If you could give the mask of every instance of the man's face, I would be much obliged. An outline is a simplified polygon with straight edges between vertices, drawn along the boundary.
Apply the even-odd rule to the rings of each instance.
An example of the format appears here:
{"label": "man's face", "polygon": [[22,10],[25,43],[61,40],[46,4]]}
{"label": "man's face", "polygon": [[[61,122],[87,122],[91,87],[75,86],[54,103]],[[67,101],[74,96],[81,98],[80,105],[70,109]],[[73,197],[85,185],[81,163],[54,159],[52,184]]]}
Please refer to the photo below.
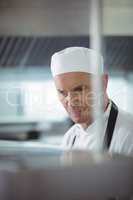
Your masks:
{"label": "man's face", "polygon": [[[55,84],[58,92],[59,98],[64,107],[68,113],[71,119],[76,123],[87,123],[92,121],[92,111],[94,108],[94,98],[98,97],[97,96],[93,90],[92,84],[92,80],[94,77],[95,76],[87,73],[79,72],[71,72],[69,73],[61,74],[56,76],[54,80],[55,80]],[[107,80],[105,80],[103,81],[104,87],[103,94],[106,93]],[[102,79],[106,79],[103,75]]]}

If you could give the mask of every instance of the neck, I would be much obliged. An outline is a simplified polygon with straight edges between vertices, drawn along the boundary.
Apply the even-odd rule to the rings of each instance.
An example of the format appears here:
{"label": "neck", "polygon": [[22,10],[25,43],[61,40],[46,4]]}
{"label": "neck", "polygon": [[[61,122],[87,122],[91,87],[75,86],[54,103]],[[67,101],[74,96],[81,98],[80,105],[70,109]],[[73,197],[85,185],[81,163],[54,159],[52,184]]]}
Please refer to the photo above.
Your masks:
{"label": "neck", "polygon": [[[94,119],[92,117],[89,119],[90,120],[85,123],[81,123],[80,125],[84,128],[82,129],[87,129],[89,125],[91,125],[94,121]],[[104,113],[107,109],[109,104],[109,100],[108,96],[105,100],[103,107],[103,108]]]}

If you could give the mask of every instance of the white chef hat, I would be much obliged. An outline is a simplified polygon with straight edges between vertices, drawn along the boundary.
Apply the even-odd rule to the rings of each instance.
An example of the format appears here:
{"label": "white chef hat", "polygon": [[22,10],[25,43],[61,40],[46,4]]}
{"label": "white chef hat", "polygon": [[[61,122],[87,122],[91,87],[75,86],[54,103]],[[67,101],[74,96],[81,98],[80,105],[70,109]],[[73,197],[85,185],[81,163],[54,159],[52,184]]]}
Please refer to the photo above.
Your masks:
{"label": "white chef hat", "polygon": [[54,53],[51,59],[51,69],[53,77],[54,77],[57,75],[58,75],[70,72],[84,72],[94,74],[103,74],[103,70],[104,66],[103,61],[103,57],[96,51],[95,50],[83,47],[70,47],[61,51]]}

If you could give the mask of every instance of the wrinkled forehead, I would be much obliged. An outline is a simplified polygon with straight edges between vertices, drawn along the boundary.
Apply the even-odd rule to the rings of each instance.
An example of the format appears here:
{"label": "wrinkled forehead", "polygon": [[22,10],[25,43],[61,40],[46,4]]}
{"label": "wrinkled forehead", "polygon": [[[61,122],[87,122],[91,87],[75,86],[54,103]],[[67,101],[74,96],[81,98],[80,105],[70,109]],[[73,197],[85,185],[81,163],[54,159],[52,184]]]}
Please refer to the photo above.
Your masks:
{"label": "wrinkled forehead", "polygon": [[70,73],[66,73],[58,75],[54,77],[55,84],[58,89],[67,90],[69,90],[79,85],[88,85],[88,86],[92,84],[92,81],[94,77],[95,76],[89,73],[81,72],[68,72]]}

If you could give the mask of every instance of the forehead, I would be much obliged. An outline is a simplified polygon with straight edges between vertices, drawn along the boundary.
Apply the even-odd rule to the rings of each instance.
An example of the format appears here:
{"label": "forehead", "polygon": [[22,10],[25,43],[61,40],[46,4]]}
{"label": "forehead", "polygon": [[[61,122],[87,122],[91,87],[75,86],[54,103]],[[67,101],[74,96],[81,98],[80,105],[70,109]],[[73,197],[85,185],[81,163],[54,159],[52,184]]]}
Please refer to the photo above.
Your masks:
{"label": "forehead", "polygon": [[88,73],[80,72],[69,72],[71,73],[67,73],[58,75],[54,78],[55,84],[58,89],[67,90],[69,90],[79,85],[89,85],[91,84],[93,75]]}

